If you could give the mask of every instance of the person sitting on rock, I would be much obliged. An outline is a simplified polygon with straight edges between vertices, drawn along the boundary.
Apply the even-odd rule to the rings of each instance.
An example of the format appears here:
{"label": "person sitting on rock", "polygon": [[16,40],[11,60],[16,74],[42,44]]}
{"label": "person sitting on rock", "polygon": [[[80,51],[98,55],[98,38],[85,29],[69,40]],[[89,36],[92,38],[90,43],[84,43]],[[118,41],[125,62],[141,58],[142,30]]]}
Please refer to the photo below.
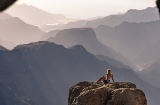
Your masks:
{"label": "person sitting on rock", "polygon": [[107,69],[107,73],[105,78],[105,76],[100,77],[97,82],[99,82],[103,81],[104,84],[110,83],[111,78],[114,84],[114,81],[113,74],[112,74],[110,69]]}

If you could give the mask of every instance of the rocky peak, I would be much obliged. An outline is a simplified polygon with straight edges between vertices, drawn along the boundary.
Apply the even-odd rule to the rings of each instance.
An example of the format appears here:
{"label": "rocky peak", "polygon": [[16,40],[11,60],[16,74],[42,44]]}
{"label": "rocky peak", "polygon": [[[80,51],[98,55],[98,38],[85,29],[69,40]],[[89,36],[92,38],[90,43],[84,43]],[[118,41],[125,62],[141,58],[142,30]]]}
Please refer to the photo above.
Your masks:
{"label": "rocky peak", "polygon": [[40,42],[34,42],[27,44],[18,45],[13,49],[17,49],[28,48],[38,48],[36,47],[40,48],[38,47],[49,46],[56,46],[56,44],[52,42],[42,41],[38,41]]}
{"label": "rocky peak", "polygon": [[105,85],[101,83],[89,82],[83,81],[85,82],[81,82],[71,87],[69,91],[68,105],[147,105],[147,101],[144,92],[141,90],[136,88],[136,85],[132,83],[119,82],[112,84],[114,83],[110,83],[106,85]]}

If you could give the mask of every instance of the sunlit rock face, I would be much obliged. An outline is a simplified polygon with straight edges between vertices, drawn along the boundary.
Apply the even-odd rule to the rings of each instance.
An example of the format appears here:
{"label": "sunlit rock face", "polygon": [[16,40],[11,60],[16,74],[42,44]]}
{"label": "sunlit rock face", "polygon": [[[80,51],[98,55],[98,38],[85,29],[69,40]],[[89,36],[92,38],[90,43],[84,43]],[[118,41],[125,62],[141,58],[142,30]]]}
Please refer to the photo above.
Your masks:
{"label": "sunlit rock face", "polygon": [[68,101],[68,105],[147,105],[147,101],[144,92],[141,90],[136,88],[136,85],[131,83],[118,82],[113,84],[114,83],[110,83],[106,85],[105,85],[101,83],[97,83],[91,82],[93,83],[88,82],[84,81],[86,82],[81,82],[71,87],[70,89]]}

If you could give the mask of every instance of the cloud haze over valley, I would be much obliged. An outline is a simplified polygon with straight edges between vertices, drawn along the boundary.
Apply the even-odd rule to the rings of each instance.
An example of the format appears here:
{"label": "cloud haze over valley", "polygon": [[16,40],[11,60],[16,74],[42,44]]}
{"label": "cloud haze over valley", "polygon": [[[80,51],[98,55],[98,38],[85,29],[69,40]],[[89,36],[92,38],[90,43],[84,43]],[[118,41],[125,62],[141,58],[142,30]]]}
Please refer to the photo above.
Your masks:
{"label": "cloud haze over valley", "polygon": [[[97,1],[97,0],[90,1],[66,0],[52,1],[46,0],[46,2],[39,0],[20,0],[7,10],[1,13],[0,14],[0,98],[1,96],[0,105],[67,105],[67,101],[70,87],[80,81],[88,81],[93,82],[106,73],[106,69],[110,68],[114,74],[115,82],[132,82],[145,93],[147,100],[147,105],[159,105],[160,89],[160,82],[159,84],[160,75],[160,23],[158,11],[152,0],[132,1],[122,0],[118,1],[104,0]],[[85,7],[82,8],[82,3]],[[60,9],[61,6],[65,7]],[[112,5],[107,7],[107,5]]]}

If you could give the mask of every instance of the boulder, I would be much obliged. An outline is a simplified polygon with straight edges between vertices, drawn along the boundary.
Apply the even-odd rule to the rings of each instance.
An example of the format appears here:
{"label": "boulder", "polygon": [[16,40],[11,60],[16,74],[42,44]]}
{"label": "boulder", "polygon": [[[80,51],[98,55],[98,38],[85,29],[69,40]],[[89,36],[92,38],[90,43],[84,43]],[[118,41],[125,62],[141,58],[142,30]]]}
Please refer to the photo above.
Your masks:
{"label": "boulder", "polygon": [[99,82],[91,82],[83,81],[85,82],[80,82],[77,84],[71,87],[69,91],[68,105],[147,105],[147,101],[145,95],[143,91],[139,89],[137,89],[135,84],[126,82],[121,82],[111,83],[104,85],[103,83]]}

